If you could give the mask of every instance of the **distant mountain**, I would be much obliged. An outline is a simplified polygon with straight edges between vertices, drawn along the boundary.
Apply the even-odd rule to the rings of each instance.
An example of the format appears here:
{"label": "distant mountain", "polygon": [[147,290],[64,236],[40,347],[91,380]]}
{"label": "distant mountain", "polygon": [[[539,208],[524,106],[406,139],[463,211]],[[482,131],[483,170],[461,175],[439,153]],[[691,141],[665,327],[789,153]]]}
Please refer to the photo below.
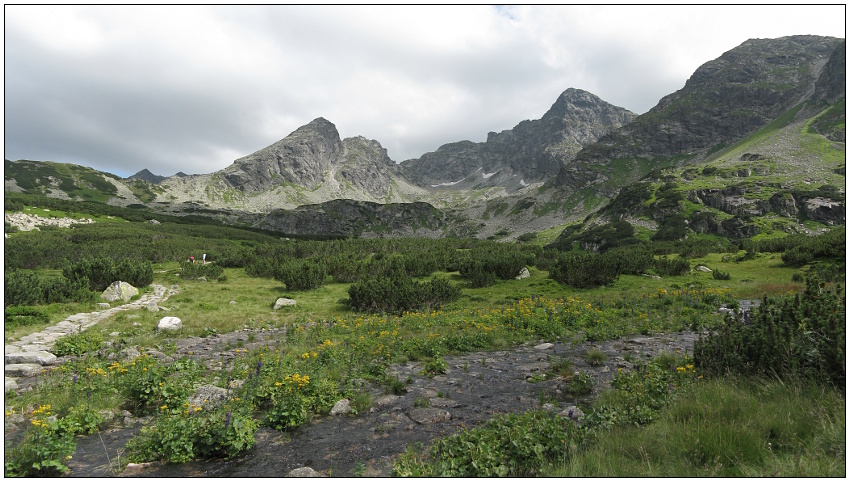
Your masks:
{"label": "distant mountain", "polygon": [[147,169],[144,169],[128,177],[128,179],[137,179],[147,181],[153,184],[158,184],[167,177],[154,174]]}
{"label": "distant mountain", "polygon": [[843,40],[829,37],[809,36],[794,36],[775,39],[752,39],[699,67],[680,90],[663,98],[656,106],[626,126],[607,135],[578,153],[573,161],[566,164],[557,175],[556,184],[570,194],[593,184],[603,195],[611,196],[624,184],[638,180],[656,168],[702,162],[711,154],[731,145],[777,118],[812,94],[818,79],[832,53]]}
{"label": "distant mountain", "polygon": [[500,133],[490,132],[485,143],[464,141],[443,145],[434,152],[427,153],[420,158],[401,162],[403,173],[417,185],[427,188],[447,188],[456,190],[482,187],[503,186],[509,191],[514,191],[532,183],[548,179],[556,174],[565,160],[572,159],[580,149],[633,120],[637,116],[628,110],[608,104],[593,94],[577,89],[570,88],[563,92],[541,119],[523,121],[513,128]]}
{"label": "distant mountain", "polygon": [[752,39],[699,67],[681,89],[663,98],[653,109],[639,116],[579,89],[566,89],[540,119],[522,121],[510,130],[489,133],[486,142],[457,141],[396,165],[378,141],[359,137],[341,139],[335,125],[321,116],[274,143],[240,159],[216,173],[162,177],[143,170],[126,179],[78,166],[32,161],[5,161],[5,189],[123,205],[142,204],[171,214],[216,213],[222,218],[300,235],[343,236],[430,236],[455,235],[510,240],[530,231],[562,232],[559,245],[579,242],[591,247],[611,246],[609,239],[635,230],[659,240],[706,234],[739,237],[785,232],[811,232],[845,222],[846,55],[844,39],[812,36],[794,36],[775,39]]}

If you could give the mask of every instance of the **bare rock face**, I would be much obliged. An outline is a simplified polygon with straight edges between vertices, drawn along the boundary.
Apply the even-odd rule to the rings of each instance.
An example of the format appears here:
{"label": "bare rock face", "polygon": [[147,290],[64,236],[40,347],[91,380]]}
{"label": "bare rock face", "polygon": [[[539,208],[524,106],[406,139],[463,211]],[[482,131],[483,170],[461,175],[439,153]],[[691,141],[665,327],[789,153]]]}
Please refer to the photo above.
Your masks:
{"label": "bare rock face", "polygon": [[343,147],[336,126],[323,118],[318,118],[298,129],[285,138],[252,154],[236,160],[233,164],[221,172],[226,180],[235,187],[247,193],[261,192],[286,182],[313,189],[321,185],[327,173],[343,154]]}
{"label": "bare rock face", "polygon": [[466,189],[477,186],[503,186],[512,191],[530,183],[550,178],[556,174],[564,162],[570,160],[584,147],[594,142],[604,135],[630,122],[636,115],[628,110],[608,104],[593,94],[577,89],[570,88],[563,92],[541,119],[522,121],[512,129],[500,133],[490,132],[485,143],[464,141],[443,145],[434,152],[427,153],[420,158],[404,161],[401,165],[405,175],[414,182],[424,187],[447,189]]}

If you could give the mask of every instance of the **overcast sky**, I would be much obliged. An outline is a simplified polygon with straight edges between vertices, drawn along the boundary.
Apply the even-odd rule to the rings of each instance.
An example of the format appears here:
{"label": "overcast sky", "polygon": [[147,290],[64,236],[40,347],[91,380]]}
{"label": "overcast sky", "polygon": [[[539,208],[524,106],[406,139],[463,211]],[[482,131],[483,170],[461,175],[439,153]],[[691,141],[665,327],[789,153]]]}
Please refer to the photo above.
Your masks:
{"label": "overcast sky", "polygon": [[224,168],[238,158],[270,145],[319,116],[333,122],[343,138],[361,135],[380,142],[396,162],[417,157],[446,143],[462,140],[485,141],[488,132],[509,129],[524,119],[539,119],[566,88],[580,88],[638,114],[648,111],[664,96],[681,88],[696,68],[749,39],[805,34],[845,37],[845,5],[818,6],[629,6],[493,7],[331,6],[327,7],[115,6],[5,6],[5,158],[77,163],[126,177],[144,168],[161,175],[207,173]]}

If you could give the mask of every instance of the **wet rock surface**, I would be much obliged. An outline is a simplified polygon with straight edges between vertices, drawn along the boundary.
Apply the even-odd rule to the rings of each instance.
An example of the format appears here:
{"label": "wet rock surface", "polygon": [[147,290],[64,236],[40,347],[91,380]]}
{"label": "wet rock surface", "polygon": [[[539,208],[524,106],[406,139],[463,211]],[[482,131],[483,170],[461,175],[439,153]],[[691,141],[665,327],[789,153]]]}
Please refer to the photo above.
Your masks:
{"label": "wet rock surface", "polygon": [[[324,476],[350,476],[356,472],[370,476],[390,476],[393,458],[412,443],[427,444],[437,438],[479,425],[499,414],[546,408],[556,413],[585,406],[610,384],[618,369],[629,369],[638,360],[647,360],[663,352],[691,353],[697,333],[683,332],[649,336],[637,336],[615,341],[575,344],[542,340],[507,350],[444,357],[449,367],[445,374],[429,377],[423,374],[424,362],[412,362],[391,366],[387,372],[406,383],[406,393],[387,394],[383,387],[371,386],[372,404],[366,413],[320,417],[290,433],[282,433],[263,427],[256,432],[256,446],[243,455],[228,460],[218,459],[178,464],[163,463],[134,465],[124,476],[163,477],[282,477],[299,468],[309,467]],[[77,439],[77,452],[69,465],[71,477],[114,475],[110,467],[128,440],[138,432],[139,425],[129,427],[118,426],[104,431],[103,441],[97,434]],[[239,341],[247,348],[269,346],[283,339],[286,330],[248,331],[205,338],[194,337],[178,340],[177,352],[200,358],[209,366],[227,366],[228,347]],[[568,381],[558,376],[545,375],[552,363],[569,358],[574,370],[590,373],[596,382],[591,393],[581,396],[569,395]],[[584,359],[589,349],[601,350],[608,359],[601,366],[590,366]],[[548,348],[540,349],[542,343],[552,343]]]}

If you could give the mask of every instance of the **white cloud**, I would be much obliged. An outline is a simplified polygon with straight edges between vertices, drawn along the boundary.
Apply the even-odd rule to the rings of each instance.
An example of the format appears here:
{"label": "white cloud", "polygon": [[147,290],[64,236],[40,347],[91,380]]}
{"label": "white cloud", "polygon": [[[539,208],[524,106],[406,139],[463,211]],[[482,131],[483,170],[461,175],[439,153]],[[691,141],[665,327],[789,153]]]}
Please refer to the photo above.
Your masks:
{"label": "white cloud", "polygon": [[335,123],[343,137],[361,135],[380,141],[396,161],[417,157],[446,143],[462,140],[484,141],[488,132],[510,129],[521,120],[539,118],[567,87],[585,89],[612,103],[640,113],[654,106],[661,97],[680,88],[697,67],[750,38],[804,34],[844,36],[844,6],[655,6],[513,7],[347,6],[301,7],[180,6],[17,6],[5,8],[5,157],[77,162],[126,176],[146,167],[159,174],[211,172],[282,138],[320,115]]}

